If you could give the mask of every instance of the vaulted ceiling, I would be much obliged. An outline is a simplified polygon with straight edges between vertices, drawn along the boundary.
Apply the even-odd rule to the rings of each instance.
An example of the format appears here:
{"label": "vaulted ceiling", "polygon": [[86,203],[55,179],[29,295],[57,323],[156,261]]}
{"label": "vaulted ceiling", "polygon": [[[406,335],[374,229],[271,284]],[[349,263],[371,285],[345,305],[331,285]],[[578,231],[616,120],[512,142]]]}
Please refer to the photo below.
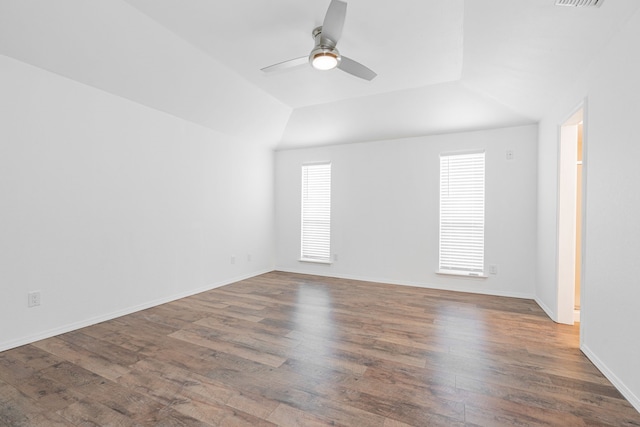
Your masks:
{"label": "vaulted ceiling", "polygon": [[268,65],[308,54],[313,46],[311,31],[322,22],[330,0],[238,0],[231,2],[201,0],[0,0],[0,53],[238,138],[256,139],[277,148],[344,143],[536,123],[563,86],[570,86],[626,19],[640,8],[638,0],[607,0],[598,8],[557,7],[554,0],[349,0],[344,31],[338,47],[342,53],[370,67],[379,75],[372,81],[361,80],[338,70],[323,72],[305,66],[266,76],[260,69]]}

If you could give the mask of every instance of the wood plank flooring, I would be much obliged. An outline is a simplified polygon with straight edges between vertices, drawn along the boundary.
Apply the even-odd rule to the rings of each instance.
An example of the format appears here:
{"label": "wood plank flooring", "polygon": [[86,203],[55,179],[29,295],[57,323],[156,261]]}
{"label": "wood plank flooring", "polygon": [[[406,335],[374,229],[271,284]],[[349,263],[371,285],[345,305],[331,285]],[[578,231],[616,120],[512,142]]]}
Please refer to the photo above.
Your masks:
{"label": "wood plank flooring", "polygon": [[402,427],[411,426],[640,426],[640,415],[578,350],[578,327],[554,324],[533,301],[273,272],[204,293],[5,352],[0,353],[0,426],[357,426]]}

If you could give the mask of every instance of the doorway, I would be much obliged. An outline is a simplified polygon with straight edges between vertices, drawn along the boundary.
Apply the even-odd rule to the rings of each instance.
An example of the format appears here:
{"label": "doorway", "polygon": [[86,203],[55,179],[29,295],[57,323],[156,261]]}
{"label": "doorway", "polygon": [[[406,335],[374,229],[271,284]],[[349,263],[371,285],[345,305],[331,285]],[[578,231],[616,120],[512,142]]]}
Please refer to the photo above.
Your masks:
{"label": "doorway", "polygon": [[559,323],[573,324],[580,321],[582,278],[582,242],[583,176],[584,109],[581,107],[561,125],[560,132],[559,163],[558,214],[558,318]]}

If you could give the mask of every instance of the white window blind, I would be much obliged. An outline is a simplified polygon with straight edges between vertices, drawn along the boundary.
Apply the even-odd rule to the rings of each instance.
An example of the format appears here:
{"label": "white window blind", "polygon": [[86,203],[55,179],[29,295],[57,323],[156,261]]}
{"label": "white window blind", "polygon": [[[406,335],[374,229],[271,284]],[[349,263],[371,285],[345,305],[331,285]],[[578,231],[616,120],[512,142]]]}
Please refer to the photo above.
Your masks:
{"label": "white window blind", "polygon": [[330,262],[330,228],[331,206],[331,164],[326,162],[321,164],[307,164],[302,166],[302,197],[301,222],[302,226],[301,235],[301,256],[302,260],[321,262]]}
{"label": "white window blind", "polygon": [[443,273],[478,275],[484,273],[484,228],[485,194],[485,152],[476,152],[441,154],[440,159],[440,227],[439,270]]}

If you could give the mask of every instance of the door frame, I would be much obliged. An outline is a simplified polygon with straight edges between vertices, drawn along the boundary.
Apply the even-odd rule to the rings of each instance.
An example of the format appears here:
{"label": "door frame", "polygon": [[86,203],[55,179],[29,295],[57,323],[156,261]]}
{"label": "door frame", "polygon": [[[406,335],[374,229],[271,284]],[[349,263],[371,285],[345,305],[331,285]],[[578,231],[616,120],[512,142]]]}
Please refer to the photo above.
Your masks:
{"label": "door frame", "polygon": [[[577,233],[576,229],[577,209],[580,208],[582,225],[580,230],[581,238],[580,282],[581,332],[583,327],[585,291],[585,267],[584,262],[586,251],[586,203],[588,126],[587,113],[587,100],[585,99],[571,111],[558,127],[558,139],[557,228],[557,255],[556,262],[557,284],[557,322],[565,324],[574,325],[576,265],[576,245]],[[582,147],[582,185],[578,189],[577,182],[577,125],[581,120],[583,124]],[[577,197],[579,191],[581,195],[581,206],[577,207]]]}

